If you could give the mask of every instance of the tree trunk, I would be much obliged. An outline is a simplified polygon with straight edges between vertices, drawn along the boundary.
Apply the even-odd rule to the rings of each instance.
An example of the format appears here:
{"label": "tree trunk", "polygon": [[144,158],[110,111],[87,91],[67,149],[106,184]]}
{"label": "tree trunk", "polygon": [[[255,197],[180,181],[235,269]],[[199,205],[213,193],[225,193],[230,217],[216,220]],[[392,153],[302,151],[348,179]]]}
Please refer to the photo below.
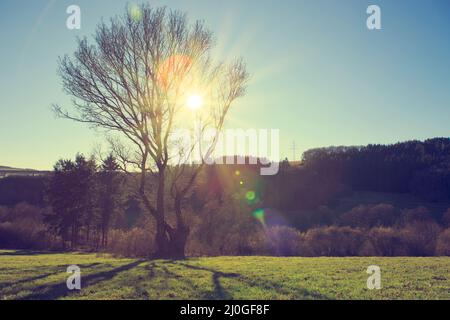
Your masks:
{"label": "tree trunk", "polygon": [[156,218],[157,228],[155,238],[155,242],[157,247],[154,256],[155,258],[164,259],[171,258],[170,248],[169,227],[165,220],[165,172],[164,168],[160,167],[159,169],[158,184],[157,196],[156,213]]}
{"label": "tree trunk", "polygon": [[183,226],[177,226],[179,227],[175,230],[174,230],[171,237],[170,242],[171,255],[173,259],[184,259],[186,258],[185,254],[185,250],[189,233],[189,229],[187,227]]}
{"label": "tree trunk", "polygon": [[185,259],[185,249],[187,241],[188,236],[190,231],[183,218],[181,204],[181,197],[182,196],[178,195],[175,197],[174,204],[177,222],[177,228],[170,233],[171,238],[170,243],[171,251],[173,258],[178,259]]}
{"label": "tree trunk", "polygon": [[66,246],[67,234],[67,230],[65,229],[63,229],[61,233],[62,245],[63,252],[64,250],[65,252],[67,248]]}
{"label": "tree trunk", "polygon": [[75,240],[76,226],[77,225],[73,224],[71,230],[71,240],[70,247],[71,245],[71,250],[74,250],[75,246]]}
{"label": "tree trunk", "polygon": [[157,222],[157,231],[155,237],[156,248],[156,252],[154,254],[154,258],[161,259],[167,259],[171,258],[170,247],[170,239],[167,230],[167,225],[164,219],[159,219]]}
{"label": "tree trunk", "polygon": [[104,223],[103,222],[101,229],[101,247],[106,248],[108,243],[108,235],[109,227]]}
{"label": "tree trunk", "polygon": [[[181,204],[181,198],[177,197],[175,200],[175,209],[177,220],[177,224],[176,228],[173,227],[166,222],[165,211],[165,172],[164,168],[159,168],[158,187],[156,203],[156,209],[154,213],[156,221],[156,231],[155,238],[156,250],[152,256],[154,259],[184,259],[187,240],[189,233],[189,229],[184,222],[182,215]],[[142,183],[141,185],[141,195],[144,201],[145,205],[148,200],[145,195]]]}
{"label": "tree trunk", "polygon": [[87,227],[86,238],[87,246],[91,245],[90,244],[90,223],[88,223]]}

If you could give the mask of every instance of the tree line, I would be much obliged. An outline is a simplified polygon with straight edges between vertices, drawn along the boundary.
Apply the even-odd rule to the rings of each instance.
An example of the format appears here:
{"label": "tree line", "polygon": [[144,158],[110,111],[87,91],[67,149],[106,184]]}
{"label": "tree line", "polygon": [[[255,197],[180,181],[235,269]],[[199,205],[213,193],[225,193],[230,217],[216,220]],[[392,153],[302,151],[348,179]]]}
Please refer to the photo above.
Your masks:
{"label": "tree line", "polygon": [[[371,158],[373,147],[360,147],[355,161],[345,150],[322,152],[322,156],[306,156],[303,165],[293,167],[287,162],[281,163],[279,175],[271,177],[259,176],[259,166],[239,165],[216,165],[203,167],[191,190],[180,204],[185,212],[185,221],[190,230],[186,243],[186,251],[189,255],[280,254],[318,255],[335,253],[387,255],[395,254],[412,255],[445,253],[447,249],[450,201],[441,197],[432,211],[427,207],[426,196],[411,192],[412,204],[406,206],[381,199],[379,203],[367,204],[354,199],[353,207],[342,209],[340,205],[341,200],[359,190],[388,192],[398,190],[397,186],[385,188],[375,182],[384,179],[400,186],[398,178],[381,169],[373,171],[368,168],[384,168],[388,158],[394,158],[396,150],[411,150],[411,145],[415,145],[408,161],[406,155],[401,156],[406,166],[415,167],[415,161],[427,164],[419,169],[425,172],[438,164],[443,165],[448,157],[449,149],[445,139],[438,138],[420,142],[408,142],[375,148],[383,151],[384,156]],[[33,202],[36,193],[42,193],[42,203],[38,201],[37,207],[13,202],[0,210],[1,246],[14,247],[77,250],[83,249],[114,252],[125,255],[150,256],[156,251],[154,217],[146,211],[139,194],[140,173],[123,173],[115,156],[109,155],[98,163],[92,158],[77,155],[74,160],[60,160],[55,164],[53,172],[37,184],[34,176],[28,178],[31,182],[22,183],[26,178],[11,177],[0,180],[0,188],[8,188],[10,193],[19,194],[23,189]],[[333,175],[330,168],[337,158],[345,159],[338,163],[355,163],[361,159],[370,159],[364,172],[357,165],[353,174],[351,165],[333,166],[341,173]],[[298,235],[294,251],[282,249],[293,234]],[[145,183],[151,188],[157,185],[158,174],[148,175]],[[168,222],[177,220],[173,205],[167,204]],[[344,245],[336,247],[338,240],[321,242],[316,239],[338,239],[342,236]],[[364,189],[361,184],[369,175],[382,175],[366,183]],[[417,171],[410,170],[410,174],[402,176],[411,183]],[[439,181],[445,181],[446,171],[435,171],[442,174]],[[362,175],[356,184],[351,178],[358,174]],[[264,225],[258,215],[263,211]],[[443,183],[442,194],[448,191]],[[117,219],[132,221],[118,223]],[[270,247],[277,242],[281,247]],[[403,181],[401,185],[412,185]]]}
{"label": "tree line", "polygon": [[122,205],[124,197],[123,193],[124,177],[119,172],[119,167],[115,158],[111,155],[102,160],[99,166],[94,159],[88,159],[79,153],[74,161],[61,159],[55,165],[51,178],[48,183],[46,198],[50,211],[45,217],[45,221],[51,231],[60,237],[63,250],[69,243],[71,250],[79,247],[81,241],[80,236],[84,235],[83,244],[93,244],[95,248],[105,248],[108,243],[108,235],[112,219]]}
{"label": "tree line", "polygon": [[356,190],[367,190],[379,192],[412,193],[431,201],[450,200],[450,138],[435,138],[423,141],[410,141],[388,145],[370,145],[362,147],[338,147],[314,149],[306,151],[303,155],[303,162],[305,166],[323,176],[349,186]]}

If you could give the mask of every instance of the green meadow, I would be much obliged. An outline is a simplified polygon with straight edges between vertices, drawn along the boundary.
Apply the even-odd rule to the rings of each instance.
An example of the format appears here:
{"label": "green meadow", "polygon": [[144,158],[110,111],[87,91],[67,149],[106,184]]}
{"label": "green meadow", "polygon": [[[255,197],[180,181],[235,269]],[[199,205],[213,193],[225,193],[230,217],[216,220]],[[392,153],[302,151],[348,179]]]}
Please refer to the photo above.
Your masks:
{"label": "green meadow", "polygon": [[[195,258],[180,261],[158,260],[121,259],[106,255],[75,253],[47,253],[0,250],[0,299],[199,299],[450,299],[450,258],[439,257],[423,258],[400,257],[396,258],[361,257],[349,258],[316,258],[232,257]],[[66,281],[69,276],[66,269],[70,265],[78,265],[81,269],[81,291],[68,291]],[[366,283],[369,276],[366,272],[368,265],[378,265],[381,269],[382,288],[378,290],[368,290]]]}

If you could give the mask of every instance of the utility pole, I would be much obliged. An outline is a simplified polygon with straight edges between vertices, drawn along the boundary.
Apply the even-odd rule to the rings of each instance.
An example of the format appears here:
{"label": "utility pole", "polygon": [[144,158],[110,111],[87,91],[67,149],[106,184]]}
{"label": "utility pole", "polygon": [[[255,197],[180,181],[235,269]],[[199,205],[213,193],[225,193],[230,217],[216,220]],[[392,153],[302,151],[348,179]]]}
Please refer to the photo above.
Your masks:
{"label": "utility pole", "polygon": [[292,146],[293,155],[292,162],[296,161],[295,160],[296,150],[296,143],[294,140]]}

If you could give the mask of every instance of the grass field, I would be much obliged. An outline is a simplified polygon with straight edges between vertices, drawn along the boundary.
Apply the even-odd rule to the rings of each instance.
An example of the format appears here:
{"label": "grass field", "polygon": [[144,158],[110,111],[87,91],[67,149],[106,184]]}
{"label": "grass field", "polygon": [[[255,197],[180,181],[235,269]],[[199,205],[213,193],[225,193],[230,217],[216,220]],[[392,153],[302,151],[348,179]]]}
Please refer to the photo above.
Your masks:
{"label": "grass field", "polygon": [[[450,258],[291,258],[245,257],[192,258],[184,261],[120,259],[92,254],[51,254],[2,250],[0,254],[0,299],[450,299]],[[81,268],[82,290],[77,292],[67,291],[66,280],[69,275],[66,270],[69,265],[77,265]],[[368,275],[365,271],[369,265],[379,265],[382,273],[382,290],[368,290],[366,284]]]}

